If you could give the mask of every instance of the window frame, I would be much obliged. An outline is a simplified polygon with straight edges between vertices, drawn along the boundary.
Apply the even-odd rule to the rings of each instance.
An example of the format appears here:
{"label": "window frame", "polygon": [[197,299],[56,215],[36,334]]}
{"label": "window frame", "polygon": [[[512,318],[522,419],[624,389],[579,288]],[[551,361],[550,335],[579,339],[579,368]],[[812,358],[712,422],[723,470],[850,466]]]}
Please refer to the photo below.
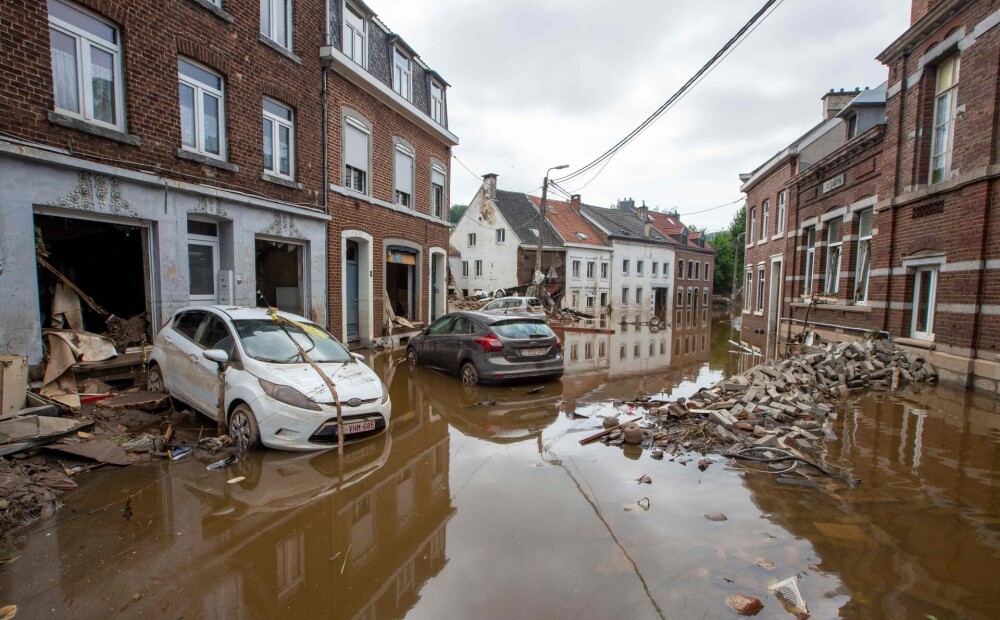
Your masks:
{"label": "window frame", "polygon": [[764,309],[764,296],[766,292],[765,287],[765,266],[758,266],[758,276],[756,288],[757,297],[755,307],[755,312],[762,313]]}
{"label": "window frame", "polygon": [[[960,78],[960,55],[956,53],[947,57],[935,66],[934,86],[934,102],[931,120],[931,135],[928,172],[928,184],[933,185],[951,178],[952,172],[955,125],[957,114],[957,90]],[[943,90],[940,81],[942,68],[951,64],[951,82]],[[946,98],[948,107],[946,120],[939,122],[938,118],[942,103]],[[941,140],[938,132],[944,129],[944,149],[938,152]],[[935,161],[939,158],[943,158],[941,169],[935,168]],[[939,169],[941,173],[939,178],[935,178],[935,174]]]}
{"label": "window frame", "polygon": [[814,294],[813,289],[815,268],[816,234],[817,230],[815,226],[810,226],[805,229],[806,237],[806,252],[803,294],[806,298]]}
{"label": "window frame", "polygon": [[769,236],[770,200],[768,199],[763,201],[762,206],[761,229],[760,240],[767,240]]}
{"label": "window frame", "polygon": [[776,234],[785,232],[786,224],[787,191],[788,190],[783,190],[779,192],[778,197],[777,209],[775,227],[776,225]]}
{"label": "window frame", "polygon": [[644,292],[643,287],[639,286],[635,290],[634,302],[636,306],[641,306],[643,302],[643,296]]}
{"label": "window frame", "polygon": [[474,265],[475,277],[483,277],[483,261],[480,259],[476,259]]}
{"label": "window frame", "polygon": [[[394,140],[393,159],[393,172],[394,204],[412,210],[416,210],[416,203],[414,194],[415,176],[415,150],[397,138]],[[398,186],[398,156],[401,155],[410,159],[409,192],[403,192]],[[402,202],[402,195],[406,195],[406,203]]]}
{"label": "window frame", "polygon": [[[397,46],[393,46],[393,62],[392,73],[393,91],[402,97],[407,101],[411,101],[412,93],[412,68],[413,60]],[[404,68],[399,62],[400,57],[406,61],[406,65]],[[406,82],[402,80],[403,76],[406,76]],[[406,92],[402,92],[404,83]]]}
{"label": "window frame", "polygon": [[[269,16],[268,22],[271,27],[271,32],[264,32],[264,24],[261,20],[259,30],[260,34],[275,44],[290,52],[293,50],[293,0],[260,0],[261,4],[261,13],[263,13],[265,4],[267,5]],[[286,28],[286,42],[282,42],[273,36],[274,32],[274,25],[278,16],[284,17]]]}
{"label": "window frame", "polygon": [[677,275],[678,279],[684,279],[685,270],[684,272],[685,264],[685,260],[679,259],[677,262],[678,268]]}
{"label": "window frame", "polygon": [[[225,78],[221,73],[187,57],[178,56],[178,103],[180,99],[180,84],[184,85],[194,90],[194,119],[195,147],[184,144],[183,135],[183,120],[181,126],[181,149],[224,161],[227,161],[226,119],[226,99]],[[205,94],[215,97],[219,102],[219,154],[205,150],[204,98]],[[180,66],[182,62],[209,73],[219,78],[220,82],[220,90],[181,73]]]}
{"label": "window frame", "polygon": [[609,269],[609,262],[601,262],[601,279],[608,279]]}
{"label": "window frame", "polygon": [[587,261],[586,273],[586,277],[592,279],[595,277],[596,271],[596,265],[595,261]]}
{"label": "window frame", "polygon": [[637,260],[636,263],[636,275],[639,276],[643,276],[644,274],[644,261],[642,260]]}
{"label": "window frame", "polygon": [[[835,295],[839,293],[839,282],[841,275],[841,270],[843,242],[843,225],[844,221],[841,219],[835,219],[828,222],[826,228],[826,250],[824,276],[824,293],[828,295]],[[835,224],[838,234],[837,241],[831,240],[831,230]],[[836,251],[836,261],[834,265],[833,255]]]}
{"label": "window frame", "polygon": [[704,281],[709,281],[710,279],[710,263],[708,262],[704,262],[703,265],[704,272],[704,276],[703,277]]}
{"label": "window frame", "polygon": [[622,270],[623,275],[629,275],[630,269],[630,259],[625,258],[627,259],[623,259],[622,266]]}
{"label": "window frame", "polygon": [[571,272],[572,277],[576,278],[580,278],[581,268],[581,260],[573,260],[571,264],[572,271]]}
{"label": "window frame", "polygon": [[656,261],[652,261],[651,264],[651,277],[658,277],[659,273],[658,268],[659,270],[659,263]]}
{"label": "window frame", "polygon": [[[119,25],[85,8],[72,3],[59,0],[51,0],[106,25],[114,31],[116,43],[111,44],[94,34],[54,16],[47,8],[50,37],[49,48],[53,82],[53,110],[98,126],[124,132],[126,130],[124,96],[122,30]],[[53,50],[51,32],[54,29],[73,39],[76,59],[76,98],[79,111],[72,111],[58,106],[55,90],[56,86],[55,64],[51,57]],[[96,47],[112,56],[114,95],[113,99],[115,123],[109,123],[95,117],[93,103],[92,47]]]}
{"label": "window frame", "polygon": [[467,233],[467,247],[475,247],[477,240],[477,233]]}
{"label": "window frame", "polygon": [[[349,2],[344,0],[342,10],[342,16],[343,28],[341,46],[341,51],[348,57],[364,69],[368,69],[368,59],[369,55],[368,46],[368,36],[369,22],[365,17],[363,11],[358,10]],[[354,56],[354,45],[356,41],[355,35],[359,33],[362,40],[361,51],[361,61],[359,62]],[[346,18],[348,11],[360,20],[363,30],[362,32],[358,33],[353,25]],[[351,54],[345,49],[349,29],[351,36]]]}
{"label": "window frame", "polygon": [[753,282],[753,268],[748,266],[745,270],[744,300],[743,310],[749,312],[753,305],[753,295],[754,291]]}
{"label": "window frame", "polygon": [[466,259],[466,261],[461,261],[462,269],[462,277],[468,277],[469,275],[469,263]]}
{"label": "window frame", "polygon": [[[443,86],[435,80],[431,78],[430,85],[430,105],[431,119],[439,124],[443,126],[445,116],[444,112],[445,108],[445,90]],[[441,96],[435,97],[436,92]]]}
{"label": "window frame", "polygon": [[[341,155],[344,187],[367,196],[371,196],[371,173],[373,153],[373,137],[371,128],[367,121],[350,113],[343,113],[341,137]],[[348,125],[364,134],[367,139],[367,145],[366,170],[361,170],[349,165],[347,161],[347,142],[346,138]],[[354,182],[355,178],[360,178],[364,188],[360,190],[355,187]]]}
{"label": "window frame", "polygon": [[[431,186],[430,197],[431,213],[433,216],[443,220],[447,220],[446,213],[448,212],[447,203],[447,170],[435,160],[431,164]],[[440,184],[434,182],[436,174],[440,176],[443,182]]]}
{"label": "window frame", "polygon": [[[264,97],[262,105],[264,123],[271,121],[272,159],[273,169],[268,169],[265,161],[263,168],[265,172],[274,176],[290,180],[295,180],[295,111],[290,107],[272,98]],[[280,172],[279,156],[280,140],[280,130],[283,127],[287,128],[289,133],[289,172],[285,174]],[[291,119],[281,118],[266,108],[267,102],[287,110]]]}
{"label": "window frame", "polygon": [[623,307],[627,307],[629,305],[630,291],[629,287],[622,287],[621,292],[621,303]]}
{"label": "window frame", "polygon": [[495,230],[496,239],[496,243],[505,243],[505,236],[506,228],[499,228]]}
{"label": "window frame", "polygon": [[[914,277],[910,330],[910,337],[926,340],[934,340],[934,326],[936,311],[936,295],[940,269],[940,265],[923,265],[915,268]],[[918,301],[922,289],[921,276],[922,272],[931,274],[929,289],[926,322],[927,329],[923,331],[917,330],[918,308]]]}
{"label": "window frame", "polygon": [[[865,305],[868,299],[871,265],[872,231],[874,227],[874,209],[870,207],[856,213],[858,224],[857,257],[855,272],[854,303],[858,305]],[[867,235],[862,234],[865,213],[869,215],[869,222]]]}
{"label": "window frame", "polygon": [[747,244],[751,244],[755,241],[756,223],[756,207],[752,207],[750,210],[750,217],[748,223]]}

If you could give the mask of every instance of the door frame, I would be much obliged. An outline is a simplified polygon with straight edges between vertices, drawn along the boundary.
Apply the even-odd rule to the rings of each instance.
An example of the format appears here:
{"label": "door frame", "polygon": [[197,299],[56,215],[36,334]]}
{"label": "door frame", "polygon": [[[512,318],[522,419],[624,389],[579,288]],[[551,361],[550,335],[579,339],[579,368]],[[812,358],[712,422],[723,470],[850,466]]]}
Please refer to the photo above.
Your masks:
{"label": "door frame", "polygon": [[[341,231],[340,256],[340,292],[346,291],[346,262],[347,240],[355,241],[358,245],[358,280],[359,312],[358,339],[362,345],[366,346],[372,343],[374,339],[374,258],[373,254],[374,240],[372,235],[364,231],[353,229]],[[340,305],[340,316],[339,337],[346,340],[347,324],[347,317],[343,305],[343,301],[331,297],[331,308],[336,304]]]}
{"label": "door frame", "polygon": [[778,335],[780,331],[780,324],[784,275],[784,259],[782,255],[770,257],[770,285],[768,289],[768,297],[767,320],[765,359],[773,359],[777,353]]}
{"label": "door frame", "polygon": [[[934,334],[936,307],[936,295],[940,269],[939,265],[922,265],[914,268],[914,279],[912,303],[911,308],[910,337],[928,340],[934,340]],[[917,331],[917,318],[918,298],[921,290],[920,275],[924,272],[931,273],[931,278],[929,286],[930,292],[928,296],[928,318],[926,331]]]}
{"label": "door frame", "polygon": [[[447,272],[448,268],[447,253],[444,249],[436,246],[428,249],[428,271],[429,285],[427,322],[428,326],[436,319],[447,313]],[[435,264],[437,264],[437,274],[435,279]],[[435,289],[439,290],[435,301]]]}
{"label": "door frame", "polygon": [[[356,239],[344,239],[344,285],[343,289],[344,295],[344,342],[351,342],[361,340],[361,319],[360,296],[361,279],[360,275],[361,251],[361,246]],[[349,294],[351,290],[351,270],[349,266],[353,262],[348,258],[350,245],[353,244],[356,250],[354,262],[354,292],[357,299],[352,301]],[[356,308],[356,329],[353,339],[350,331],[349,310],[353,303]]]}
{"label": "door frame", "polygon": [[[208,302],[214,304],[218,303],[219,295],[219,277],[221,258],[220,236],[221,232],[218,221],[209,218],[189,217],[184,220],[185,230],[185,255],[188,260],[188,299],[193,304]],[[192,295],[190,291],[190,245],[210,246],[213,250],[213,295]],[[212,236],[187,233],[187,221],[194,221],[211,224],[216,227],[216,236]]]}

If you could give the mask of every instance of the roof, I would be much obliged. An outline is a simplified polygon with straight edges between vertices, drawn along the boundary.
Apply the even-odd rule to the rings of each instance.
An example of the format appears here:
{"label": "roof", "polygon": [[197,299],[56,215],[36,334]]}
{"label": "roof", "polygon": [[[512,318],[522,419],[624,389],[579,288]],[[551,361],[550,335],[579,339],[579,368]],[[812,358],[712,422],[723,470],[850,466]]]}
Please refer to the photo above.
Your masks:
{"label": "roof", "polygon": [[450,256],[461,257],[461,252],[450,243],[449,244],[449,248],[448,255]]}
{"label": "roof", "polygon": [[673,244],[668,238],[654,226],[650,229],[650,236],[646,238],[645,223],[640,220],[635,211],[612,208],[595,207],[590,205],[583,205],[582,210],[590,217],[597,221],[602,228],[607,231],[608,238],[615,239],[632,240],[655,244]]}
{"label": "roof", "polygon": [[[580,244],[601,247],[608,247],[609,243],[604,234],[580,213],[574,210],[569,202],[560,200],[546,199],[547,210],[547,219],[565,243]],[[528,196],[536,208],[540,208],[541,197]]]}
{"label": "roof", "polygon": [[[520,243],[531,245],[537,245],[538,237],[534,230],[538,227],[539,211],[526,194],[501,190],[497,189],[494,203],[505,220],[510,224]],[[549,222],[546,222],[545,227],[542,232],[542,242],[544,247],[562,247],[563,243]]]}
{"label": "roof", "polygon": [[[668,236],[669,240],[678,245],[682,245],[682,234],[686,227],[677,216],[670,213],[664,213],[656,211],[649,211],[648,214],[655,228],[664,234]],[[701,237],[701,233],[697,231],[689,231],[687,239],[687,245],[683,247],[699,250],[712,250],[711,246],[706,243],[704,248],[695,241]]]}
{"label": "roof", "polygon": [[823,120],[757,168],[753,172],[740,175],[740,180],[744,182],[739,191],[746,193],[759,181],[769,176],[773,169],[788,159],[797,154],[799,150],[814,142],[834,127],[842,122],[839,118],[835,117],[833,119]]}
{"label": "roof", "polygon": [[848,115],[852,111],[858,108],[863,107],[886,106],[886,101],[887,81],[873,89],[865,89],[836,115],[842,118]]}

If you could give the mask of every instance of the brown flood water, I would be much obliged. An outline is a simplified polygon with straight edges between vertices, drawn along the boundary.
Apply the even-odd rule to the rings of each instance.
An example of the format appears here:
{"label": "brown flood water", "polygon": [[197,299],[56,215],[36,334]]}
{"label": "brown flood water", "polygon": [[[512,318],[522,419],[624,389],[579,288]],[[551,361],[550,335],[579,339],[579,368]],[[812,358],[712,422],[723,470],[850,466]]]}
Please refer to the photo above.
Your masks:
{"label": "brown flood water", "polygon": [[[160,463],[87,473],[56,516],[18,533],[3,552],[20,558],[0,568],[0,604],[18,604],[20,617],[347,618],[737,618],[724,599],[737,591],[763,600],[762,618],[791,618],[766,587],[796,573],[813,618],[997,618],[1000,614],[1000,414],[994,401],[940,388],[855,399],[841,409],[823,459],[834,471],[862,481],[857,487],[819,479],[819,488],[781,486],[773,475],[748,471],[718,459],[707,471],[600,444],[580,446],[578,440],[599,426],[599,420],[573,419],[566,413],[600,414],[610,400],[646,394],[689,395],[727,373],[729,325],[721,321],[682,331],[636,329],[609,336],[566,334],[567,376],[530,396],[531,385],[463,390],[455,379],[422,369],[409,370],[397,356],[379,355],[369,360],[390,387],[395,414],[389,434],[348,449],[342,463],[335,454],[259,453],[224,471],[205,471],[205,461]],[[727,522],[705,520],[709,512],[723,512]],[[755,565],[758,557],[774,563],[773,571]],[[634,482],[643,473],[653,477],[651,486]],[[648,512],[635,503],[648,497]],[[476,406],[487,397],[497,405]]]}

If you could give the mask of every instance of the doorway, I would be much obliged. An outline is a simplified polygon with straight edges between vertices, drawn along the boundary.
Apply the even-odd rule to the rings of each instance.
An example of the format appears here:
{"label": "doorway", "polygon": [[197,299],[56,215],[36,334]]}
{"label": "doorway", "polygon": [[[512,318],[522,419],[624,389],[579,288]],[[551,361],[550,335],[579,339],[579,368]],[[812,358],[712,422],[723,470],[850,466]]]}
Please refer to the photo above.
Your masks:
{"label": "doorway", "polygon": [[189,298],[192,303],[201,303],[214,304],[218,303],[217,281],[220,267],[219,262],[220,249],[219,242],[219,229],[218,224],[214,222],[195,219],[188,219],[187,226],[189,277]]}
{"label": "doorway", "polygon": [[356,241],[348,240],[345,249],[345,275],[344,308],[346,320],[346,340],[350,342],[359,340],[360,336],[359,321],[360,310],[359,301],[359,246]]}
{"label": "doorway", "polygon": [[777,338],[779,330],[779,324],[781,300],[782,271],[783,261],[779,258],[771,260],[770,286],[768,300],[768,313],[766,339],[766,349],[765,353],[766,359],[773,359],[777,352]]}
{"label": "doorway", "polygon": [[665,324],[667,320],[667,308],[669,297],[669,288],[661,287],[652,289],[654,290],[654,316],[660,320],[661,324]]}
{"label": "doorway", "polygon": [[256,298],[258,307],[275,307],[283,311],[304,316],[303,277],[303,246],[298,244],[257,238],[255,244]]}

